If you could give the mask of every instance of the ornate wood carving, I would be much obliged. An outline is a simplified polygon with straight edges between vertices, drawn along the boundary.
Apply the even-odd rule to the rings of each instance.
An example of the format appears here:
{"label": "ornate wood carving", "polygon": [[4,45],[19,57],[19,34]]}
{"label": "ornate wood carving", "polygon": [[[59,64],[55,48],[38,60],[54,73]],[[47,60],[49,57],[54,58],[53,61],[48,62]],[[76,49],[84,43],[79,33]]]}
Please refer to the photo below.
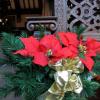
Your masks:
{"label": "ornate wood carving", "polygon": [[26,27],[29,31],[34,31],[38,25],[40,25],[44,26],[48,29],[53,32],[55,32],[57,28],[57,17],[52,16],[49,16],[45,17],[27,17],[26,20],[27,18]]}
{"label": "ornate wood carving", "polygon": [[[53,30],[59,31],[63,31],[72,30],[76,25],[80,25],[81,24],[85,26],[86,26],[87,29],[85,31],[87,32],[92,30],[92,31],[96,30],[94,31],[100,32],[100,9],[99,5],[100,5],[98,2],[100,0],[54,0],[54,16],[50,17],[46,16],[48,17],[42,18],[44,17],[38,18],[37,19],[32,17],[33,18],[29,18],[28,17],[26,26],[29,31],[31,31],[35,29],[33,28],[37,25],[35,24],[42,24],[48,26],[47,24],[51,24],[49,25],[49,29],[50,27],[54,27],[56,28],[50,30],[55,31]],[[57,17],[55,21],[55,19],[51,19],[55,16]]]}
{"label": "ornate wood carving", "polygon": [[33,31],[35,28],[37,24],[42,24],[50,27],[48,28],[52,31],[66,31],[67,27],[67,18],[66,14],[67,8],[66,10],[67,6],[67,0],[54,0],[54,15],[56,16],[50,16],[52,17],[46,16],[48,17],[40,17],[36,18],[32,17],[33,18],[27,18],[26,28],[30,31]]}
{"label": "ornate wood carving", "polygon": [[85,31],[87,32],[92,30],[93,31],[97,31],[99,34],[100,30],[100,3],[99,5],[100,1],[98,0],[68,0],[67,2],[68,8],[67,13],[67,17],[68,23],[67,28],[70,30],[72,30],[74,26],[78,25],[79,24],[84,24],[82,25],[86,26],[86,30]]}

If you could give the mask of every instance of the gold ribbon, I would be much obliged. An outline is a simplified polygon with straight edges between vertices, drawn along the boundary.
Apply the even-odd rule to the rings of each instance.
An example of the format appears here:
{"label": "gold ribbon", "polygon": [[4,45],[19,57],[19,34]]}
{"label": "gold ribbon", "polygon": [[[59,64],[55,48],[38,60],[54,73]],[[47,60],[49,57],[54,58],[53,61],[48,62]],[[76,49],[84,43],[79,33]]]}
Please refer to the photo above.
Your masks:
{"label": "gold ribbon", "polygon": [[39,97],[39,100],[62,100],[64,96],[67,91],[71,91],[79,94],[82,90],[83,88],[83,86],[80,78],[78,74],[82,72],[83,72],[84,68],[84,66],[81,61],[80,61],[78,57],[77,57],[73,59],[63,59],[55,64],[56,65],[53,65],[49,66],[56,70],[56,73],[54,75],[55,82],[53,84],[49,89],[49,90]]}

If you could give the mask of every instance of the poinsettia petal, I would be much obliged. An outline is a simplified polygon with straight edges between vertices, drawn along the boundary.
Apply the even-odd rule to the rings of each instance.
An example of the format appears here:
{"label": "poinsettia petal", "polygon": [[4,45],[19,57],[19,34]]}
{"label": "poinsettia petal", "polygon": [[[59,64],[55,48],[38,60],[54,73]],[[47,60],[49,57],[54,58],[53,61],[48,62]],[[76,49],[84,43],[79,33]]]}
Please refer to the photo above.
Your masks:
{"label": "poinsettia petal", "polygon": [[53,58],[54,56],[57,57],[61,56],[60,51],[62,48],[62,47],[58,39],[53,35],[48,35],[46,36],[45,37],[41,39],[40,44],[40,48],[42,52],[47,53],[49,49],[50,50],[51,50]]}
{"label": "poinsettia petal", "polygon": [[100,48],[99,48],[95,50],[98,52],[96,53],[100,54]]}
{"label": "poinsettia petal", "polygon": [[77,46],[79,43],[77,36],[77,34],[76,33],[68,32],[67,31],[66,36],[70,45]]}
{"label": "poinsettia petal", "polygon": [[[45,46],[47,49],[51,49],[55,47],[57,44],[57,48],[61,47],[60,46],[60,43],[54,35],[47,35],[45,36],[41,39],[40,44],[41,45]],[[59,45],[58,46],[58,44],[59,44]]]}
{"label": "poinsettia petal", "polygon": [[71,45],[68,47],[72,53],[72,56],[71,57],[73,58],[77,56],[78,56],[78,48],[72,45]]}
{"label": "poinsettia petal", "polygon": [[72,45],[71,44],[68,48],[74,53],[78,53],[78,48]]}
{"label": "poinsettia petal", "polygon": [[57,34],[59,37],[60,41],[63,45],[68,46],[69,44],[68,40],[66,36],[66,33],[64,32],[60,32]]}
{"label": "poinsettia petal", "polygon": [[73,46],[77,46],[79,42],[77,38],[77,34],[76,33],[68,32],[64,33],[66,32],[59,32],[58,35],[59,37],[61,42],[66,46],[73,45]]}
{"label": "poinsettia petal", "polygon": [[90,49],[89,51],[88,49],[86,55],[91,57],[96,56],[96,52],[94,50]]}
{"label": "poinsettia petal", "polygon": [[64,58],[71,57],[72,55],[72,53],[68,47],[64,47],[61,51],[63,55]]}
{"label": "poinsettia petal", "polygon": [[61,45],[59,41],[56,37],[53,37],[52,40],[51,44],[51,48],[55,49],[53,50],[61,49],[62,46]]}
{"label": "poinsettia petal", "polygon": [[42,45],[46,47],[46,48],[50,48],[50,44],[52,43],[49,43],[53,40],[50,38],[53,38],[53,35],[47,35],[43,37],[40,41],[40,45]]}
{"label": "poinsettia petal", "polygon": [[26,50],[27,50],[28,53],[33,54],[36,50],[37,52],[37,50],[39,46],[39,41],[37,40],[32,36],[31,36],[27,38],[20,38],[24,45]]}
{"label": "poinsettia petal", "polygon": [[90,72],[92,70],[94,63],[93,59],[91,57],[85,56],[84,60],[83,58],[80,58],[80,59],[82,62],[88,69]]}
{"label": "poinsettia petal", "polygon": [[32,36],[31,36],[27,38],[20,38],[20,39],[24,45],[24,49],[19,50],[14,53],[17,54],[21,54],[23,56],[29,56],[33,57],[35,52],[38,50],[39,46],[39,41],[37,40]]}
{"label": "poinsettia petal", "polygon": [[19,54],[23,56],[28,56],[28,52],[24,49],[20,50],[17,51],[13,53],[15,54]]}
{"label": "poinsettia petal", "polygon": [[61,45],[59,43],[55,45],[56,46],[51,49],[52,51],[52,55],[57,57],[61,56],[61,52],[60,52],[62,49]]}
{"label": "poinsettia petal", "polygon": [[36,52],[34,56],[34,58],[33,62],[36,64],[43,66],[43,67],[47,65],[48,64],[48,60],[47,56],[44,56],[46,55],[42,52]]}
{"label": "poinsettia petal", "polygon": [[98,52],[100,49],[100,42],[99,42],[92,38],[87,38],[86,44],[88,49],[91,49],[95,51],[96,52]]}
{"label": "poinsettia petal", "polygon": [[95,45],[94,45],[96,41],[95,39],[88,37],[86,41],[86,46],[91,49],[94,49]]}

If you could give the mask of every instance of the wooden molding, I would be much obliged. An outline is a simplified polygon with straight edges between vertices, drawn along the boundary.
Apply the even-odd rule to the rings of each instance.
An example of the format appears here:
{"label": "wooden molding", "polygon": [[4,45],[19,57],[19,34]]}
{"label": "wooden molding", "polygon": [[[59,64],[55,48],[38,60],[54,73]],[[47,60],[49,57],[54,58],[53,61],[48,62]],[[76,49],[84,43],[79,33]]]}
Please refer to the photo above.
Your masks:
{"label": "wooden molding", "polygon": [[27,19],[26,23],[26,27],[28,31],[34,31],[38,25],[40,25],[44,26],[52,32],[55,32],[57,29],[57,17],[53,16],[43,16],[45,17],[41,16],[39,17],[26,17],[26,21]]}

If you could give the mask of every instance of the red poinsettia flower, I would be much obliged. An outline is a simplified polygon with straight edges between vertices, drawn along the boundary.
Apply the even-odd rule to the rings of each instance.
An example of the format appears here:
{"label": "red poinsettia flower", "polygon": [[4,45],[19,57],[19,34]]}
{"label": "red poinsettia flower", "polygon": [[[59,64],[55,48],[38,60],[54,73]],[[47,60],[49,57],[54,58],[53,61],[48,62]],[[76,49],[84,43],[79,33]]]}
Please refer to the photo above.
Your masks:
{"label": "red poinsettia flower", "polygon": [[77,34],[76,33],[68,32],[59,32],[58,35],[60,39],[63,44],[63,45],[67,46],[72,45],[76,47],[77,46],[79,42],[77,38]]}
{"label": "red poinsettia flower", "polygon": [[60,42],[65,46],[64,48],[66,49],[66,53],[68,49],[68,51],[71,50],[69,51],[73,54],[69,56],[72,58],[75,57],[78,55],[78,49],[77,49],[79,42],[77,38],[77,34],[76,33],[68,32],[64,33],[66,32],[59,32],[58,34]]}
{"label": "red poinsettia flower", "polygon": [[99,42],[96,40],[92,38],[88,38],[86,43],[87,47],[91,49],[96,53],[96,52],[100,52],[100,42]]}
{"label": "red poinsettia flower", "polygon": [[53,35],[46,35],[48,36],[44,36],[40,41],[40,43],[39,50],[35,53],[33,62],[42,66],[46,66],[49,62],[55,63],[57,61],[63,58],[64,57],[64,53],[65,53],[67,57],[68,56],[70,55],[70,51],[67,55],[66,52],[63,52],[66,50],[63,50],[61,45],[57,38]]}
{"label": "red poinsettia flower", "polygon": [[19,54],[23,56],[28,56],[33,57],[35,52],[36,52],[39,46],[39,41],[38,41],[32,36],[31,36],[27,38],[20,38],[20,39],[24,45],[24,48],[15,52],[14,54]]}
{"label": "red poinsettia flower", "polygon": [[88,69],[90,72],[92,70],[94,63],[93,59],[90,57],[96,56],[96,54],[100,49],[100,42],[98,42],[94,39],[90,38],[87,38],[86,42],[83,43],[81,40],[79,47],[79,48],[82,53],[83,51],[84,56],[82,59],[80,56],[80,59],[85,65]]}

